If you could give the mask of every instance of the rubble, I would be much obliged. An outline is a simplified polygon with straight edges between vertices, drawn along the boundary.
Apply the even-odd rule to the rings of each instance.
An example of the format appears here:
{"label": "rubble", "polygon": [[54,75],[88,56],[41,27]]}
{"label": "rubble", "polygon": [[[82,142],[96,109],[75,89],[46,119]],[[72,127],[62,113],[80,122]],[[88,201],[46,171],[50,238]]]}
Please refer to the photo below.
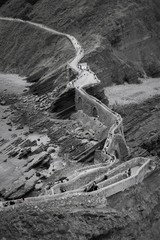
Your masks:
{"label": "rubble", "polygon": [[4,100],[0,101],[0,105],[2,105],[2,106],[6,104],[6,102],[7,101]]}

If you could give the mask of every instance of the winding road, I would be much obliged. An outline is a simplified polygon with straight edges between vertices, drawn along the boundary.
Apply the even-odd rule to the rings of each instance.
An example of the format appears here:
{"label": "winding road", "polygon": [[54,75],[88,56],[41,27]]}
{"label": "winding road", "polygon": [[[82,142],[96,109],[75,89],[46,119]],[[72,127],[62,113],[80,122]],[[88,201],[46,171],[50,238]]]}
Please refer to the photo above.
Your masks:
{"label": "winding road", "polygon": [[41,24],[14,18],[2,17],[0,17],[0,20],[3,21],[19,22],[20,23],[28,24],[49,32],[53,34],[55,34],[67,37],[71,42],[75,49],[76,55],[73,60],[71,60],[68,64],[71,69],[78,73],[78,77],[72,81],[67,85],[68,88],[73,87],[78,89],[82,94],[86,95],[94,102],[95,102],[103,107],[105,111],[109,112],[110,114],[114,115],[114,116],[116,120],[114,124],[112,126],[109,131],[108,136],[104,145],[103,152],[111,157],[111,159],[115,159],[117,158],[113,155],[108,153],[108,151],[110,147],[115,134],[118,130],[122,136],[124,140],[125,144],[126,144],[124,137],[123,131],[122,120],[121,116],[117,113],[113,111],[100,101],[94,97],[88,94],[84,89],[84,87],[91,85],[91,86],[96,85],[100,83],[100,81],[97,77],[94,72],[92,72],[88,67],[88,70],[83,70],[78,67],[79,61],[83,58],[84,54],[84,50],[76,38],[68,34],[63,33],[52,29]]}
{"label": "winding road", "polygon": [[[100,83],[100,81],[95,74],[95,73],[90,70],[89,67],[87,69],[80,69],[79,64],[80,60],[84,57],[84,51],[80,44],[76,39],[76,38],[68,34],[56,31],[41,24],[20,20],[22,19],[17,19],[0,17],[0,21],[7,21],[18,22],[28,24],[32,26],[35,26],[43,30],[48,31],[54,34],[61,35],[67,37],[71,42],[75,49],[76,55],[73,60],[68,63],[69,67],[75,72],[78,73],[78,77],[66,85],[69,88],[75,88],[92,101],[99,105],[105,110],[107,114],[109,113],[114,116],[115,121],[109,130],[107,138],[104,145],[103,152],[110,157],[111,160],[118,160],[115,155],[108,153],[110,147],[115,136],[117,132],[121,135],[125,142],[123,131],[122,119],[120,115],[109,108],[99,100],[92,96],[87,93],[84,88],[91,85],[91,86],[96,85]],[[119,191],[122,191],[127,188],[143,180],[145,174],[144,170],[148,171],[147,170],[150,160],[141,159],[144,160],[144,166],[141,167],[135,176],[130,177],[129,182],[128,179],[124,179],[114,184],[116,187],[113,192],[112,189],[113,185],[107,186],[103,188],[98,191],[99,196],[95,194],[96,199],[100,198],[103,196],[104,192],[108,189],[108,196],[109,196]],[[37,202],[40,200],[54,199],[54,196],[43,196],[35,197],[25,200],[28,202],[33,202],[33,201]],[[59,198],[65,201],[69,195],[64,196],[64,197],[60,194],[55,197],[55,202],[59,202]],[[92,173],[96,171],[95,169],[83,169],[84,171]],[[76,193],[73,197],[75,196],[75,200],[80,197],[80,193]],[[126,162],[122,165],[125,165],[128,169],[128,162]],[[22,199],[17,201],[17,203],[22,203],[23,201]],[[130,162],[135,165],[134,159]],[[120,170],[118,165],[116,170]],[[111,167],[109,164],[108,172]],[[103,166],[105,169],[105,173],[107,167]],[[113,165],[117,163],[114,161]],[[91,198],[93,198],[93,192]],[[121,168],[123,167],[125,166],[121,166]],[[82,196],[83,198],[83,193]]]}

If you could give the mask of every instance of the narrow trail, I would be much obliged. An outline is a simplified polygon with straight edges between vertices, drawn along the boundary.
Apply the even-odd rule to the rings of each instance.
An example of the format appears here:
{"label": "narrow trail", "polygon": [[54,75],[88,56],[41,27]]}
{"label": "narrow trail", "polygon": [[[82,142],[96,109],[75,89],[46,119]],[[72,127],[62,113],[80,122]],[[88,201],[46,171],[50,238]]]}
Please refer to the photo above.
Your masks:
{"label": "narrow trail", "polygon": [[[104,146],[103,151],[109,158],[115,161],[118,160],[114,154],[112,154],[108,153],[110,147],[114,138],[114,137],[117,133],[117,132],[121,135],[124,140],[125,145],[126,143],[124,137],[123,130],[122,119],[120,115],[109,108],[99,100],[96,98],[90,95],[86,92],[84,88],[88,86],[91,86],[96,85],[100,83],[100,81],[97,77],[94,72],[91,71],[88,66],[87,70],[83,70],[79,68],[79,63],[83,57],[84,55],[84,51],[80,44],[76,39],[76,38],[68,34],[67,34],[53,30],[41,24],[20,20],[22,19],[17,19],[0,17],[1,22],[2,21],[6,21],[17,22],[31,25],[46,31],[52,32],[50,33],[55,34],[67,37],[71,42],[74,48],[75,48],[75,52],[76,54],[73,60],[71,60],[68,64],[71,69],[73,69],[74,72],[78,73],[78,77],[72,81],[67,84],[67,88],[76,88],[81,94],[86,96],[93,102],[97,104],[106,111],[106,117],[108,112],[110,114],[115,117],[114,118],[115,120],[114,124],[110,127]],[[62,198],[64,197],[60,194],[61,195],[52,196],[46,195],[48,196],[41,196],[34,198],[30,198],[30,200],[27,200],[28,202],[35,201],[50,199],[55,199]],[[149,161],[145,160],[147,165],[146,165],[148,168]],[[96,171],[92,169],[93,170],[85,170],[88,172]],[[101,191],[105,191],[101,189],[98,194],[101,194]],[[134,178],[132,184],[136,183],[135,182],[135,179]],[[124,182],[127,183],[127,180],[124,180]],[[128,185],[126,183],[126,188]],[[107,186],[106,190],[109,187]],[[127,162],[126,165],[128,167]],[[76,195],[74,196],[77,196],[77,192]],[[138,177],[138,172],[137,175]],[[123,185],[122,188],[123,190]]]}

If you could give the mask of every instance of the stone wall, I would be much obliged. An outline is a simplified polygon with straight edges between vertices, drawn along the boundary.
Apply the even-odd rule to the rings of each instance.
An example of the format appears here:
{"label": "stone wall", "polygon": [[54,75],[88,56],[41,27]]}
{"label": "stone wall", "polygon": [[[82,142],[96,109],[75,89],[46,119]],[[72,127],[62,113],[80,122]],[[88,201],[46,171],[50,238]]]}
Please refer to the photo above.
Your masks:
{"label": "stone wall", "polygon": [[[67,192],[55,195],[48,195],[28,198],[23,201],[22,199],[16,200],[15,199],[15,204],[20,204],[27,203],[32,204],[37,203],[41,201],[46,202],[50,201],[54,207],[67,206],[80,206],[78,205],[84,206],[82,205],[96,206],[107,203],[107,199],[106,198],[124,190],[141,182],[142,182],[146,175],[149,171],[150,159],[140,158],[136,158],[122,164],[121,168],[116,170],[118,170],[118,172],[122,170],[127,167],[133,167],[137,164],[142,163],[144,164],[137,170],[136,174],[132,176],[122,180],[120,179],[123,178],[121,174],[118,175],[117,178],[119,181],[110,185],[89,193],[81,192],[73,192],[75,191]],[[1,204],[0,207],[3,207],[3,204]],[[5,204],[7,203],[6,201]]]}
{"label": "stone wall", "polygon": [[146,173],[149,171],[150,161],[149,159],[144,165],[142,165],[138,171],[137,178],[137,182],[142,182],[144,178]]}
{"label": "stone wall", "polygon": [[[91,193],[77,192],[73,192],[61,194],[59,194],[51,196],[46,196],[45,200],[52,200],[54,205],[79,205],[79,202],[82,206],[83,204],[88,205],[86,204],[93,205],[102,204],[104,200],[105,199],[110,196],[122,191],[143,181],[148,171],[148,168],[150,164],[150,159],[138,158],[136,158],[122,164],[121,169],[121,170],[125,167],[133,167],[140,162],[144,164],[137,170],[136,174],[132,176],[122,180],[120,180],[122,176],[120,174],[118,177],[119,181],[108,186],[102,188],[96,191],[90,192]],[[37,201],[37,198],[33,198],[32,197],[33,201]],[[27,201],[32,202],[32,200],[31,199],[27,199]],[[44,197],[42,197],[42,199],[44,202]],[[38,197],[40,201],[41,197]]]}
{"label": "stone wall", "polygon": [[84,91],[81,89],[77,89],[76,87],[75,99],[76,109],[79,110],[83,110],[83,112],[92,117],[96,117],[106,126],[107,126],[109,130],[116,120],[116,117],[111,113],[113,112],[107,111],[106,105],[105,107],[98,99],[97,99],[89,95]]}
{"label": "stone wall", "polygon": [[126,157],[128,157],[128,149],[125,143],[123,136],[119,134],[115,134],[113,137],[111,144],[108,150],[108,153],[110,153],[114,155],[119,159],[121,160],[125,160]]}
{"label": "stone wall", "polygon": [[[69,177],[73,178],[68,182],[64,183],[60,183],[56,185],[52,188],[55,195],[61,193],[61,189],[65,189],[65,191],[70,191],[75,190],[78,192],[79,187],[80,188],[84,189],[83,188],[90,185],[95,180],[97,183],[100,182],[99,185],[106,186],[110,185],[123,179],[127,177],[124,175],[124,171],[125,171],[129,168],[133,168],[139,165],[139,166],[142,165],[143,166],[139,169],[143,169],[144,164],[146,160],[147,159],[141,158],[135,158],[137,159],[132,159],[112,169],[112,165],[114,165],[115,164],[111,164],[107,166],[102,167],[94,168],[90,170],[87,170],[82,173],[75,175]],[[109,179],[105,181],[101,182],[103,178],[106,173],[108,175]],[[144,169],[142,173],[140,172],[141,175],[145,175],[146,169]]]}
{"label": "stone wall", "polygon": [[85,171],[79,175],[78,175],[68,182],[64,183],[62,183],[58,184],[53,187],[53,190],[55,194],[59,193],[62,191],[59,189],[63,188],[67,191],[73,190],[82,187],[90,182],[92,182],[102,175],[108,174],[107,173],[109,169],[109,166],[105,166],[107,167],[99,167],[99,168],[86,171]]}
{"label": "stone wall", "polygon": [[104,132],[103,137],[107,139],[109,148],[106,148],[106,142],[104,148],[108,149],[103,151],[105,152],[110,155],[110,154],[123,161],[127,158],[129,154],[129,150],[126,144],[125,138],[124,137],[122,121],[121,117],[116,113],[115,113],[100,101],[94,97],[88,94],[87,94],[85,90],[81,88],[75,88],[75,102],[76,110],[83,110],[84,113],[91,117],[95,117],[107,127],[107,131]]}
{"label": "stone wall", "polygon": [[127,161],[111,170],[110,172],[110,176],[121,173],[122,172],[129,168],[133,168],[137,166],[138,165],[143,165],[145,163],[146,159],[142,157],[137,157],[139,158],[134,158],[128,161]]}
{"label": "stone wall", "polygon": [[[97,191],[97,197],[108,197],[116,193],[123,191],[128,188],[143,181],[147,172],[148,172],[148,168],[150,164],[150,159],[149,159],[138,169],[136,174],[132,176],[115,183],[101,189]],[[94,192],[90,193],[93,194],[94,194]],[[131,165],[128,166],[131,167]]]}
{"label": "stone wall", "polygon": [[97,184],[99,188],[107,187],[108,186],[115,183],[120,181],[126,178],[128,176],[124,173],[121,173],[117,174],[118,175],[112,177],[107,180],[101,182]]}

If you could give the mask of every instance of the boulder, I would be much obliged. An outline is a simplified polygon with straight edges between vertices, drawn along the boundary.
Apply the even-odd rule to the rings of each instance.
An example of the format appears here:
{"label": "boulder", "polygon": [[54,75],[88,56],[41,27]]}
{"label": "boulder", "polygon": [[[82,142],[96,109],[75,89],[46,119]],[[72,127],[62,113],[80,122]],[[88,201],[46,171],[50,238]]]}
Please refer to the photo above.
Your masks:
{"label": "boulder", "polygon": [[28,164],[28,168],[30,169],[41,163],[43,160],[47,158],[49,154],[47,152],[43,152],[39,155],[34,157],[34,159],[32,160],[33,161]]}
{"label": "boulder", "polygon": [[36,191],[37,190],[41,190],[43,185],[43,183],[37,183],[35,186]]}
{"label": "boulder", "polygon": [[42,152],[43,150],[43,146],[36,146],[32,152],[34,154],[38,154]]}
{"label": "boulder", "polygon": [[3,99],[0,103],[0,105],[5,105],[6,103],[5,99],[4,101]]}
{"label": "boulder", "polygon": [[49,153],[54,153],[56,151],[54,147],[48,147],[47,150],[48,153],[51,154]]}
{"label": "boulder", "polygon": [[47,158],[42,161],[42,166],[46,167],[44,168],[49,168],[50,166],[50,164],[51,156],[48,156]]}
{"label": "boulder", "polygon": [[9,155],[7,156],[11,157],[15,157],[17,154],[18,156],[18,154],[20,150],[19,148],[16,148],[7,154]]}
{"label": "boulder", "polygon": [[19,185],[18,185],[14,187],[14,184],[13,187],[10,191],[8,195],[7,194],[5,198],[10,199],[15,199],[20,198],[24,196],[30,191],[34,188],[35,184],[36,184],[37,178],[34,174],[31,178],[28,178],[30,179],[26,181],[21,183],[21,180],[18,181]]}
{"label": "boulder", "polygon": [[9,121],[9,122],[6,123],[6,124],[11,126],[12,124],[13,123]]}
{"label": "boulder", "polygon": [[33,133],[34,131],[34,130],[31,126],[29,129],[29,133]]}
{"label": "boulder", "polygon": [[26,147],[22,149],[19,154],[18,158],[20,159],[28,156],[31,152],[31,147]]}
{"label": "boulder", "polygon": [[24,128],[23,127],[21,124],[17,126],[19,127],[16,128],[16,130],[20,130]]}

